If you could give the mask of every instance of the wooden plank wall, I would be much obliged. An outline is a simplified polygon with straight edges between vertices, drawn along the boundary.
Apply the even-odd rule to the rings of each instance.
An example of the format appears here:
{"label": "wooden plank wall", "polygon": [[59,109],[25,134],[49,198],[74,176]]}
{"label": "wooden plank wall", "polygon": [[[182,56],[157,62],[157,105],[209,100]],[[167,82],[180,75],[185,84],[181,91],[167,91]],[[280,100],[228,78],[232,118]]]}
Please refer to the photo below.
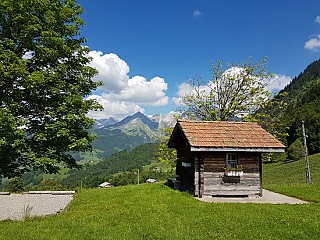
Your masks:
{"label": "wooden plank wall", "polygon": [[212,152],[210,153],[203,153],[202,155],[204,158],[203,188],[203,195],[256,195],[260,194],[260,182],[259,163],[260,153],[249,153],[243,152],[238,154],[239,162],[243,167],[244,176],[232,177],[228,177],[224,176],[225,161],[226,157],[226,152]]}
{"label": "wooden plank wall", "polygon": [[[181,149],[177,151],[177,155],[176,172],[176,178],[181,181],[181,183],[189,192],[194,193],[195,183],[195,167],[193,159],[193,154],[185,150]],[[182,166],[182,162],[184,162],[191,163],[191,167],[186,167]]]}

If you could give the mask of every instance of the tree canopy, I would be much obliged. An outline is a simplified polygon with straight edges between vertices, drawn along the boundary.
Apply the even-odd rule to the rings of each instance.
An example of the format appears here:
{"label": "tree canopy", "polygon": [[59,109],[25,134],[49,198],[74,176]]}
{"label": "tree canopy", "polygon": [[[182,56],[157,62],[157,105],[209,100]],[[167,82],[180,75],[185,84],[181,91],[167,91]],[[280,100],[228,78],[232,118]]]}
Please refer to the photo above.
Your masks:
{"label": "tree canopy", "polygon": [[204,120],[220,120],[225,121],[234,117],[253,113],[262,106],[269,100],[270,93],[265,87],[272,75],[267,72],[265,66],[267,61],[267,57],[256,63],[249,61],[236,64],[226,64],[226,69],[224,69],[221,61],[218,61],[217,64],[212,63],[212,79],[207,83],[202,82],[203,79],[195,78],[188,82],[193,91],[183,97],[182,101],[186,108],[186,111],[189,117]]}
{"label": "tree canopy", "polygon": [[69,167],[77,166],[75,159],[69,153],[73,151],[83,151],[90,150],[93,137],[88,131],[94,121],[86,116],[89,110],[99,109],[101,107],[93,100],[85,100],[83,99],[101,84],[91,79],[98,72],[87,65],[90,60],[87,56],[89,49],[83,45],[87,39],[80,36],[80,29],[85,22],[79,16],[84,10],[73,0],[1,0],[0,5],[0,176],[9,177],[15,176],[31,170],[39,169],[45,172],[57,172],[58,164],[62,163]]}

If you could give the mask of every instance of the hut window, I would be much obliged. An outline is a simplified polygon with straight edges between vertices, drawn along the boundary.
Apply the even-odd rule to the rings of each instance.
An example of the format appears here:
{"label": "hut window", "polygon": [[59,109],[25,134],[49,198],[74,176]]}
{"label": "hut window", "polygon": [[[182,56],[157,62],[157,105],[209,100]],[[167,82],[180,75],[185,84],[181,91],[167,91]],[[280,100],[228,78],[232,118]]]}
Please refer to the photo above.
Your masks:
{"label": "hut window", "polygon": [[236,168],[239,163],[238,162],[238,155],[233,153],[228,153],[226,157],[226,164],[227,168],[229,166],[235,168]]}
{"label": "hut window", "polygon": [[191,167],[191,163],[186,162],[182,162],[182,166],[185,167]]}

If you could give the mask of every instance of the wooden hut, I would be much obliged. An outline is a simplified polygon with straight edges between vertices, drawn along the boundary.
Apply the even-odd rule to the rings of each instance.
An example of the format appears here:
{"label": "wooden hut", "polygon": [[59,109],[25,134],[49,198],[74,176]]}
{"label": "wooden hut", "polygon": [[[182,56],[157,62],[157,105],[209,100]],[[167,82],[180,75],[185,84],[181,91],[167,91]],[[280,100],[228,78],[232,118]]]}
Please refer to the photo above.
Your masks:
{"label": "wooden hut", "polygon": [[285,146],[256,123],[250,122],[192,121],[178,120],[173,131],[167,146],[177,149],[176,176],[176,180],[181,184],[181,188],[186,189],[196,196],[201,197],[204,195],[211,196],[249,196],[258,195],[262,196],[262,153],[284,152]]}

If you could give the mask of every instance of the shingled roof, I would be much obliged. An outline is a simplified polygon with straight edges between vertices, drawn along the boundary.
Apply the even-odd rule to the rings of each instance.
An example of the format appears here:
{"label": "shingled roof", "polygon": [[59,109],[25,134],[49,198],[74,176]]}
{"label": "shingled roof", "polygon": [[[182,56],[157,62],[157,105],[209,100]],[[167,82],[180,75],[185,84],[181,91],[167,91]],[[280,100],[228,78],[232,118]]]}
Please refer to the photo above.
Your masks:
{"label": "shingled roof", "polygon": [[194,121],[178,120],[169,142],[168,147],[174,147],[178,144],[174,141],[178,141],[175,136],[179,131],[183,134],[191,149],[191,151],[243,151],[266,152],[284,152],[285,146],[278,140],[256,123],[250,122],[236,122],[214,121]]}

